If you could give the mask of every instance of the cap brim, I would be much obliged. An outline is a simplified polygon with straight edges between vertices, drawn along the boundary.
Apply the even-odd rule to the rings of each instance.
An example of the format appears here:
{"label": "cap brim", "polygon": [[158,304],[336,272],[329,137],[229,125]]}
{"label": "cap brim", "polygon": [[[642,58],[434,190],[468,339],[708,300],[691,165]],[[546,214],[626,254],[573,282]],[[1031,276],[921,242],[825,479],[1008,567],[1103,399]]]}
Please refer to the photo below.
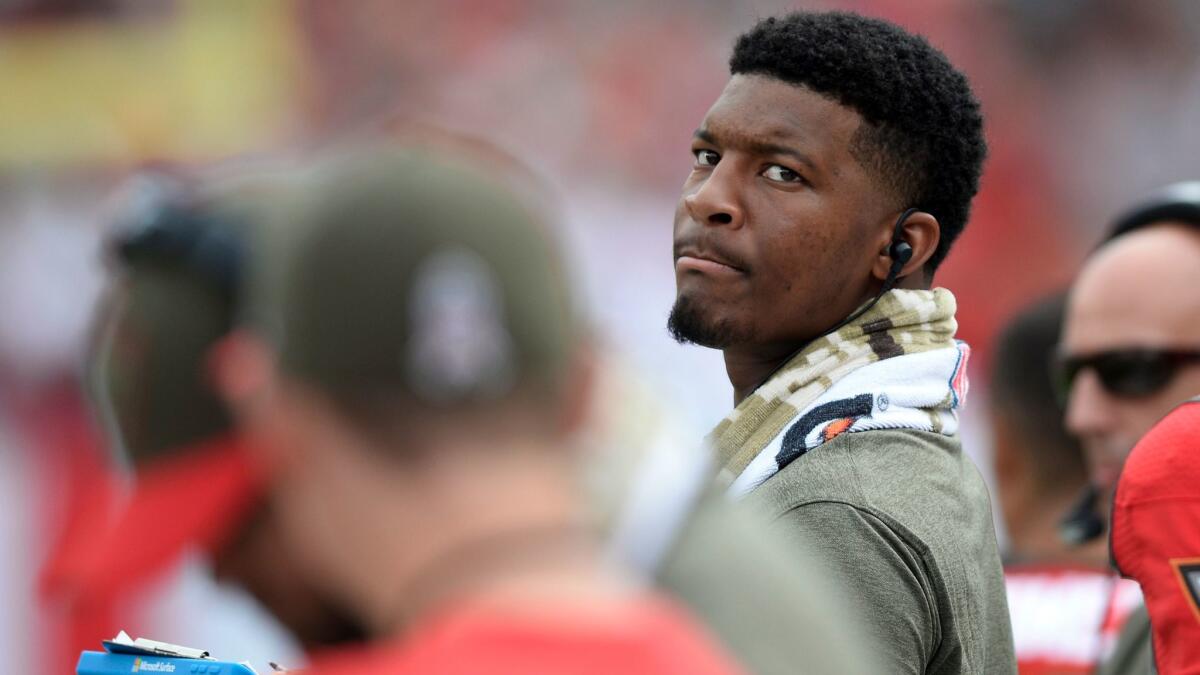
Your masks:
{"label": "cap brim", "polygon": [[186,449],[138,469],[131,493],[112,499],[101,499],[98,510],[111,506],[111,518],[92,518],[94,530],[79,529],[59,549],[56,560],[48,562],[46,570],[54,569],[49,591],[79,597],[118,593],[166,571],[186,550],[197,549],[212,555],[235,535],[263,494],[264,470],[236,439],[225,438]]}

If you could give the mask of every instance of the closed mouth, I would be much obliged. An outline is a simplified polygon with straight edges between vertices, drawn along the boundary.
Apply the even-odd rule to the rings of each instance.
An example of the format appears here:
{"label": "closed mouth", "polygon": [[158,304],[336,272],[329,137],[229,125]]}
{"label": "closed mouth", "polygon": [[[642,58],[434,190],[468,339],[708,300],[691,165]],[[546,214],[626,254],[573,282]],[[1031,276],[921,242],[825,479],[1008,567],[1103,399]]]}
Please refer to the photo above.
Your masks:
{"label": "closed mouth", "polygon": [[739,272],[746,273],[745,268],[732,262],[725,257],[714,255],[708,252],[701,252],[690,249],[684,249],[676,254],[675,261],[677,263],[684,258],[689,258],[726,267]]}

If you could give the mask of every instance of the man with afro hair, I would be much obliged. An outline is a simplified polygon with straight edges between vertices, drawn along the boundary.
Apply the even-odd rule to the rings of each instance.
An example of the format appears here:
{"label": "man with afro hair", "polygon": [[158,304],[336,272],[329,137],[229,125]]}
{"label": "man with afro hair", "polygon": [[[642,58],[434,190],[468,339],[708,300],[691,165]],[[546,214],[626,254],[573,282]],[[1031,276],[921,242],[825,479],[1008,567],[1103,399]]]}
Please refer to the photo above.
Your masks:
{"label": "man with afro hair", "polygon": [[889,673],[1015,673],[1010,621],[987,488],[957,437],[958,412],[966,392],[967,345],[954,339],[956,302],[949,290],[933,287],[933,275],[966,224],[986,153],[980,107],[966,79],[929,42],[889,23],[848,13],[800,13],[763,20],[737,40],[730,62],[731,78],[693,136],[694,169],[685,182],[673,224],[677,295],[668,326],[676,340],[722,350],[737,407],[709,435],[720,469],[717,479],[731,495],[762,509],[783,536],[813,549],[826,560],[828,576],[865,620],[871,648]]}

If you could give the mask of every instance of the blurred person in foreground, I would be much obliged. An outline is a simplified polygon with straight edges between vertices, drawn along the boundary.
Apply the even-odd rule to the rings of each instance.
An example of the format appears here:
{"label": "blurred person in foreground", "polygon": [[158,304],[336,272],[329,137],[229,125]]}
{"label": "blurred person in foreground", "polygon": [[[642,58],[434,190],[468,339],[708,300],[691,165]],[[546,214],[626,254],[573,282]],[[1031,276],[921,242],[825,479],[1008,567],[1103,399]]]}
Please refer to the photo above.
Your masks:
{"label": "blurred person in foreground", "polygon": [[[315,587],[305,583],[314,577],[298,571],[278,528],[280,508],[266,488],[269,476],[236,428],[211,384],[229,367],[220,364],[241,303],[247,246],[257,202],[217,191],[216,196],[152,208],[147,222],[136,223],[118,236],[114,246],[120,270],[108,299],[95,356],[100,405],[104,407],[116,441],[135,471],[135,483],[127,503],[118,507],[114,522],[76,550],[82,557],[64,579],[84,612],[95,594],[135,594],[189,549],[198,548],[212,560],[216,575],[246,586],[311,649],[353,641],[365,635]],[[673,616],[648,604],[641,623],[628,628],[665,638],[664,654],[672,656],[672,640],[688,634],[664,631]],[[700,669],[694,661],[680,660],[698,672],[738,672],[734,669]],[[520,487],[535,487],[539,481],[532,477]],[[615,633],[606,636],[618,641],[629,636]],[[185,643],[189,636],[171,636]]]}
{"label": "blurred person in foreground", "polygon": [[[301,644],[311,647],[359,637],[362,630],[313,591],[286,558],[277,558],[279,528],[262,490],[264,479],[213,386],[215,367],[244,302],[242,291],[247,239],[273,183],[264,176],[211,184],[152,174],[134,180],[128,209],[121,215],[110,244],[111,278],[107,295],[98,312],[91,359],[93,401],[109,436],[116,472],[124,470],[128,489],[110,500],[97,493],[92,526],[75,530],[46,569],[48,586],[75,614],[86,615],[102,606],[116,606],[88,642],[90,649],[124,629],[179,642],[215,640],[207,648],[245,659],[251,642],[264,649],[286,643],[275,625],[259,627],[272,632],[231,640],[229,634],[201,629],[203,618],[162,625],[169,613],[144,611],[167,577],[196,551],[219,580],[236,582],[266,607]],[[231,623],[234,618],[193,593],[176,612],[199,615],[215,609],[214,623]],[[200,635],[172,631],[201,628]],[[290,654],[251,653],[285,659]]]}
{"label": "blurred person in foreground", "polygon": [[1107,566],[1107,550],[1102,539],[1083,546],[1073,546],[1060,537],[1060,515],[1070,509],[1088,480],[1079,442],[1068,434],[1048,369],[1060,339],[1066,296],[1060,292],[1026,307],[1004,328],[996,340],[989,389],[990,415],[997,497],[1008,535],[1005,574],[1019,673],[1044,675],[1092,672],[1117,635],[1126,616],[1138,603],[1139,595],[1135,583],[1114,580]]}
{"label": "blurred person in foreground", "polygon": [[1200,486],[1200,399],[1192,399],[1171,412],[1140,440],[1128,457],[1116,488],[1112,517],[1111,544],[1113,562],[1123,576],[1136,580],[1142,588],[1151,626],[1154,662],[1160,675],[1194,675],[1200,672]]}
{"label": "blurred person in foreground", "polygon": [[297,234],[278,269],[277,366],[266,387],[250,393],[239,382],[268,362],[249,339],[241,347],[248,369],[235,368],[223,376],[230,392],[242,391],[241,410],[270,478],[269,492],[286,531],[281,550],[368,629],[373,644],[314,657],[314,673],[413,672],[741,673],[681,607],[645,587],[609,558],[579,480],[579,458],[566,442],[582,421],[589,401],[589,365],[570,298],[540,220],[527,204],[481,170],[443,161],[424,151],[385,151],[338,158],[318,171],[284,216]]}
{"label": "blurred person in foreground", "polygon": [[814,548],[826,561],[826,576],[844,586],[851,606],[864,618],[865,644],[889,673],[1008,673],[1016,671],[1002,571],[986,485],[959,445],[957,412],[965,392],[966,345],[955,341],[955,299],[948,290],[930,288],[933,274],[966,222],[986,151],[979,106],[964,76],[926,41],[886,22],[843,13],[798,13],[764,20],[738,39],[730,61],[731,79],[694,134],[694,164],[675,214],[674,247],[677,295],[668,326],[678,340],[723,350],[737,408],[709,436],[718,454],[721,485],[769,515],[783,538]]}
{"label": "blurred person in foreground", "polygon": [[[1092,507],[1069,519],[1067,532],[1078,540],[1089,540],[1105,533],[1116,482],[1129,452],[1142,435],[1176,405],[1200,392],[1200,183],[1183,183],[1171,186],[1140,203],[1117,219],[1108,237],[1086,262],[1070,292],[1056,368],[1059,385],[1066,400],[1066,425],[1082,443],[1087,463]],[[1151,673],[1150,632],[1146,612],[1140,608],[1129,617],[1113,654],[1100,673]]]}

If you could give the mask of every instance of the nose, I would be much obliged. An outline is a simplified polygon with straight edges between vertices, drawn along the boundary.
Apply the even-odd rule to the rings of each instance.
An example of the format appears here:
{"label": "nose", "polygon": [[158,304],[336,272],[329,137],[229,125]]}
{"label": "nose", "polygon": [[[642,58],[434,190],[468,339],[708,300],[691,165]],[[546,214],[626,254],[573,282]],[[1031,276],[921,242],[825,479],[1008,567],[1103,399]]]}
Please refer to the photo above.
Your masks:
{"label": "nose", "polygon": [[1115,484],[1123,458],[1119,448],[1124,447],[1121,436],[1122,427],[1119,412],[1116,407],[1119,403],[1104,389],[1096,373],[1090,369],[1086,369],[1078,374],[1073,384],[1067,406],[1065,422],[1068,431],[1080,440],[1086,461],[1089,479],[1094,486],[1103,489],[1111,489]]}
{"label": "nose", "polygon": [[740,228],[744,222],[744,212],[740,201],[733,162],[723,161],[714,168],[684,200],[685,206],[690,215],[696,222],[708,225]]}
{"label": "nose", "polygon": [[1110,431],[1114,417],[1111,410],[1111,397],[1104,389],[1096,373],[1090,369],[1084,369],[1077,375],[1069,393],[1065,419],[1067,430],[1073,435],[1079,438],[1102,435]]}

